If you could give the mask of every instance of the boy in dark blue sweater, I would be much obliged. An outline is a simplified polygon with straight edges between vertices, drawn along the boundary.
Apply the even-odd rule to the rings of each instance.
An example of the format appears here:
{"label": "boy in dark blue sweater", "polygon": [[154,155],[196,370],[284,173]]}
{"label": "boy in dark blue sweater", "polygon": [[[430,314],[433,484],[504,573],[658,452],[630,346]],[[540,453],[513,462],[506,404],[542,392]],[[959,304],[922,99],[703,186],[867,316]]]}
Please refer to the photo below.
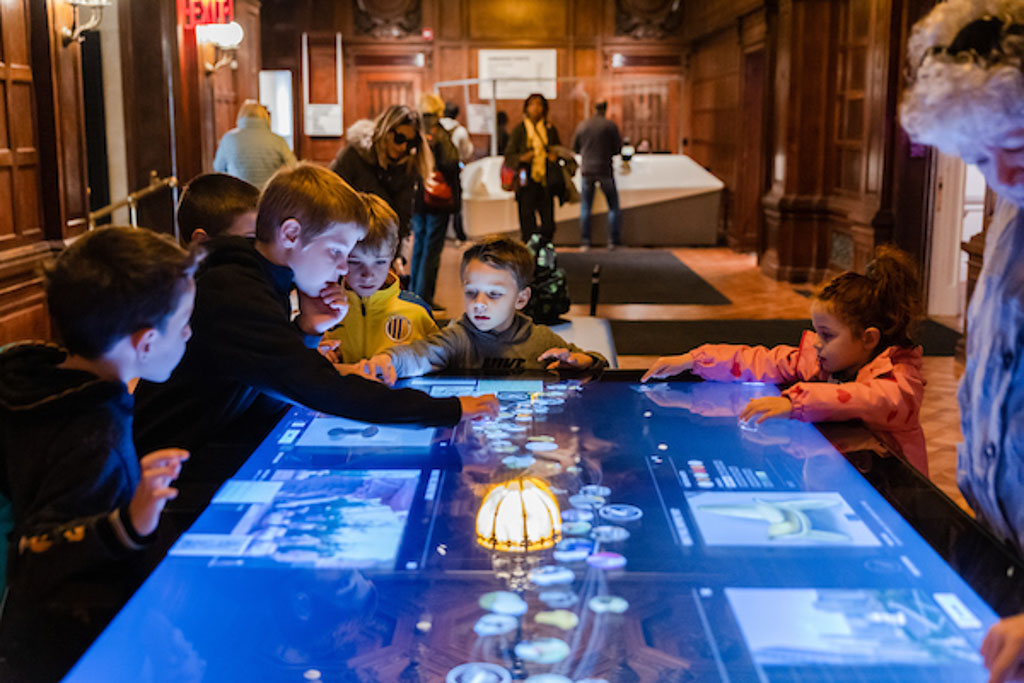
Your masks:
{"label": "boy in dark blue sweater", "polygon": [[56,332],[65,344],[21,343],[0,350],[0,491],[11,499],[15,526],[9,537],[7,578],[9,590],[0,623],[0,680],[54,680],[62,676],[145,577],[140,551],[153,540],[163,506],[178,493],[171,486],[188,454],[175,448],[157,451],[138,459],[132,440],[133,399],[126,387],[138,377],[157,382],[166,380],[180,360],[191,333],[189,322],[193,307],[195,258],[172,242],[144,229],[108,228],[85,234],[64,251],[47,277],[47,301]]}

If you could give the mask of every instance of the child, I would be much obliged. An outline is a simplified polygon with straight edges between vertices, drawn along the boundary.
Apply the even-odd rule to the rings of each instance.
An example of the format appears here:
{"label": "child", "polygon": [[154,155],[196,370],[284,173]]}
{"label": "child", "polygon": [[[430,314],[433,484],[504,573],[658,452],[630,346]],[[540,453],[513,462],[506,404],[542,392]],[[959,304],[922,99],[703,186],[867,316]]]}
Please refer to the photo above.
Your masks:
{"label": "child", "polygon": [[772,349],[733,345],[703,345],[684,355],[658,359],[641,380],[668,377],[689,370],[705,379],[727,381],[797,382],[778,397],[752,399],[740,417],[745,420],[756,418],[758,423],[775,416],[810,422],[860,419],[925,475],[928,470],[925,441],[918,416],[925,384],[921,375],[922,348],[913,344],[910,336],[921,309],[920,289],[914,264],[906,254],[892,247],[880,247],[863,275],[849,272],[837,276],[816,295],[810,311],[815,332],[805,332],[798,347],[779,346]]}
{"label": "child", "polygon": [[260,193],[256,187],[241,179],[222,173],[207,173],[195,177],[185,187],[178,204],[177,217],[180,241],[185,246],[204,242],[211,238],[223,235],[254,237],[258,202]]}
{"label": "child", "polygon": [[382,198],[372,194],[363,194],[370,219],[367,234],[354,248],[348,258],[348,271],[344,281],[348,302],[348,312],[342,322],[324,335],[323,342],[333,351],[333,360],[348,364],[373,356],[395,344],[422,339],[438,329],[427,304],[415,294],[401,290],[398,278],[390,269],[398,243],[398,216]]}
{"label": "child", "polygon": [[608,365],[606,359],[598,353],[584,351],[564,340],[545,326],[535,324],[520,312],[530,299],[530,284],[533,274],[533,255],[522,243],[507,237],[496,237],[477,244],[464,252],[460,271],[464,290],[465,314],[442,330],[421,341],[392,347],[370,360],[369,370],[384,377],[389,382],[398,377],[417,376],[444,369],[513,371],[565,368],[598,370]]}
{"label": "child", "polygon": [[154,452],[139,460],[132,443],[132,398],[125,386],[136,377],[159,383],[167,379],[185,351],[194,297],[194,258],[170,241],[146,230],[114,227],[87,233],[64,251],[47,277],[47,302],[56,330],[66,347],[38,342],[7,346],[0,354],[0,488],[12,499],[14,530],[9,537],[9,594],[0,625],[0,679],[55,680],[66,671],[143,579],[139,550],[152,542],[162,508],[178,492],[170,486],[189,454],[176,448]]}
{"label": "child", "polygon": [[[285,406],[281,399],[327,413],[364,421],[450,426],[462,418],[497,412],[496,397],[437,399],[410,389],[395,391],[362,377],[341,374],[316,350],[321,334],[344,318],[347,296],[338,280],[346,273],[349,252],[366,233],[367,211],[362,197],[334,173],[308,162],[280,170],[267,184],[260,200],[255,241],[223,237],[210,252],[197,276],[196,308],[192,322],[195,334],[179,367],[165,385],[141,384],[136,401],[136,442],[143,450],[157,446],[179,446],[194,451],[214,439],[234,444],[254,438],[252,426],[262,427]],[[188,476],[206,484],[202,494],[194,494],[198,508],[249,454],[244,448],[228,453],[195,452]],[[297,288],[300,312],[292,321],[289,294]]]}

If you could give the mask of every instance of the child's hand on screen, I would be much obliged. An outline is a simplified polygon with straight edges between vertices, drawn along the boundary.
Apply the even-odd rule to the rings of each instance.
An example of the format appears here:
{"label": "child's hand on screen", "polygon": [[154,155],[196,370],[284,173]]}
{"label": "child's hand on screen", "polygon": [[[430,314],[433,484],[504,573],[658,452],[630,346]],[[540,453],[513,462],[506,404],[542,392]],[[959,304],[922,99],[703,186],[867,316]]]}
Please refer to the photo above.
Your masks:
{"label": "child's hand on screen", "polygon": [[778,397],[764,397],[752,399],[740,414],[739,419],[744,422],[754,421],[758,425],[770,418],[781,418],[786,419],[790,417],[792,410],[792,404],[789,398],[780,396]]}
{"label": "child's hand on screen", "polygon": [[585,369],[593,365],[594,359],[587,354],[578,352],[571,352],[565,348],[553,348],[546,351],[537,358],[539,362],[549,361],[545,367],[549,370],[554,370],[566,368]]}
{"label": "child's hand on screen", "polygon": [[496,417],[499,409],[499,403],[497,397],[492,394],[487,394],[479,397],[469,396],[460,396],[459,399],[462,410],[462,419],[466,420],[487,417]]}
{"label": "child's hand on screen", "polygon": [[641,382],[646,382],[650,379],[662,379],[674,376],[693,368],[693,359],[691,353],[686,353],[681,355],[664,357],[658,358],[655,362],[645,373],[641,378]]}
{"label": "child's hand on screen", "polygon": [[362,361],[356,365],[361,365],[363,369],[363,373],[384,383],[389,386],[393,386],[397,380],[397,372],[392,361],[391,356],[385,353],[381,353],[367,360]]}

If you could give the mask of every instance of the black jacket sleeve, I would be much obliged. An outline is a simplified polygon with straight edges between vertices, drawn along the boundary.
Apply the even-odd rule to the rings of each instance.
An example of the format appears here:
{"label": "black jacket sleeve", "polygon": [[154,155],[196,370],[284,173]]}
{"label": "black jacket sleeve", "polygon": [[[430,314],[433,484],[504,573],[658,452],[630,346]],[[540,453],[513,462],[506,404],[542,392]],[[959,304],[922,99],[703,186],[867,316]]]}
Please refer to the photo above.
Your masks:
{"label": "black jacket sleeve", "polygon": [[69,578],[121,558],[142,547],[151,539],[140,537],[132,527],[126,507],[134,492],[134,484],[125,464],[136,458],[134,454],[117,454],[116,449],[118,426],[96,413],[83,417],[93,422],[84,429],[66,429],[57,435],[45,451],[50,454],[45,463],[25,463],[36,471],[17,478],[33,485],[30,499],[14,531],[11,579],[24,594],[38,595]]}
{"label": "black jacket sleeve", "polygon": [[[395,390],[357,376],[341,376],[327,359],[306,346],[305,336],[281,312],[280,304],[267,284],[237,266],[225,266],[206,273],[199,289],[193,325],[196,334],[193,342],[202,344],[204,363],[211,372],[228,370],[237,380],[316,410],[363,421],[383,423],[410,423],[437,426],[455,425],[462,415],[458,399],[434,399],[421,392],[407,389]],[[251,286],[246,286],[246,279],[251,279]]]}
{"label": "black jacket sleeve", "polygon": [[505,159],[505,166],[515,169],[520,165],[519,157],[529,151],[527,144],[527,137],[524,123],[519,123],[512,131],[507,145],[504,151]]}

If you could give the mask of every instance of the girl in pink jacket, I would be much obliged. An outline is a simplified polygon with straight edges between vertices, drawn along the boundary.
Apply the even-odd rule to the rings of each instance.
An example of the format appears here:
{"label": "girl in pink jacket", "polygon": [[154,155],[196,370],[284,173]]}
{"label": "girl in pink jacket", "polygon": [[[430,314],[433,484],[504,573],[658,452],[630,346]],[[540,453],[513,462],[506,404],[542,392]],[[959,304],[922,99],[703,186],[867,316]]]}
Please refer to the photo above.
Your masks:
{"label": "girl in pink jacket", "polygon": [[864,275],[846,271],[832,280],[815,296],[810,310],[814,332],[805,332],[798,346],[756,347],[737,345],[703,345],[683,355],[659,358],[641,380],[669,377],[688,370],[709,381],[755,381],[792,385],[778,397],[764,397],[751,400],[739,418],[760,422],[775,417],[813,422],[861,419],[890,447],[898,452],[926,476],[928,469],[925,439],[918,417],[925,384],[921,374],[922,349],[911,341],[911,334],[921,311],[921,295],[915,267],[909,256],[895,247],[880,246]]}

